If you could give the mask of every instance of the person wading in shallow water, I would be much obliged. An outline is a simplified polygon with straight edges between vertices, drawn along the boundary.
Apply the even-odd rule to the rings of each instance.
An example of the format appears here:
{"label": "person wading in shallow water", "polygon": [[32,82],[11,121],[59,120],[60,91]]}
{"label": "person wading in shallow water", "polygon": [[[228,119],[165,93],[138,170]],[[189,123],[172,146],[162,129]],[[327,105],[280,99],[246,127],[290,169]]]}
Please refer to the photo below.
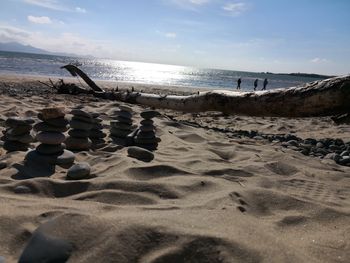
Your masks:
{"label": "person wading in shallow water", "polygon": [[268,83],[267,79],[266,77],[263,83],[263,87],[262,90],[266,90],[266,87]]}
{"label": "person wading in shallow water", "polygon": [[255,79],[254,84],[254,91],[255,91],[258,85],[258,79]]}
{"label": "person wading in shallow water", "polygon": [[240,87],[241,83],[241,79],[240,77],[237,81],[237,88],[235,89],[240,90],[241,89],[241,85]]}

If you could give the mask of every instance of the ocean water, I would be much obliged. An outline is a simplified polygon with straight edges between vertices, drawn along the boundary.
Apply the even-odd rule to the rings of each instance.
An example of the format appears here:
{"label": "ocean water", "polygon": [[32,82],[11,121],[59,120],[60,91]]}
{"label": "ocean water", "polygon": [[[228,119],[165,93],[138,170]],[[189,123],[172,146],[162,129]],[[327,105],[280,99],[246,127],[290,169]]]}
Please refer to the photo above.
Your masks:
{"label": "ocean water", "polygon": [[266,89],[286,88],[317,80],[317,78],[263,73],[246,72],[229,70],[209,69],[148,63],[121,61],[106,59],[83,58],[59,56],[0,51],[0,73],[19,74],[42,75],[61,77],[68,77],[71,75],[65,70],[59,67],[71,63],[77,64],[88,76],[94,80],[112,80],[118,82],[126,82],[146,84],[209,88],[216,89],[235,89],[237,80],[240,76],[242,80],[241,90],[252,90],[254,79],[259,78],[258,90],[262,88],[263,79],[267,78],[269,82]]}

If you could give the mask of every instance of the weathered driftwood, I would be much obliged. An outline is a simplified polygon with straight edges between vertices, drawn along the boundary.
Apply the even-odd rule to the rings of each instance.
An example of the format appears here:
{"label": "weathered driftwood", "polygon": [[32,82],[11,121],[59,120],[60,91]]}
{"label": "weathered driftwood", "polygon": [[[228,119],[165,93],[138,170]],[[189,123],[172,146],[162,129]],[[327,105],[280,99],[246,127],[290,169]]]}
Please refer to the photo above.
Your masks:
{"label": "weathered driftwood", "polygon": [[88,77],[87,74],[77,67],[71,64],[70,64],[60,67],[63,68],[67,70],[73,76],[80,76],[89,86],[93,91],[98,92],[104,92],[104,90],[98,86],[95,82]]}
{"label": "weathered driftwood", "polygon": [[296,117],[338,115],[350,112],[350,76],[336,77],[325,80],[308,83],[303,86],[284,89],[278,89],[266,91],[248,92],[240,92],[224,90],[217,90],[201,92],[197,94],[186,96],[180,96],[170,95],[166,96],[147,93],[131,92],[118,92],[112,91],[106,92],[97,86],[86,74],[76,67],[72,65],[68,65],[61,67],[66,69],[73,75],[77,74],[92,88],[94,96],[112,100],[118,100],[130,103],[135,103],[157,108],[165,108],[188,112],[220,111],[227,114],[237,114],[253,116],[273,116]]}
{"label": "weathered driftwood", "polygon": [[157,108],[165,108],[189,112],[220,111],[227,114],[237,114],[255,116],[277,116],[292,117],[323,116],[341,114],[350,112],[350,76],[344,77],[337,77],[321,81],[314,82],[301,87],[253,92],[239,92],[223,90],[218,90],[203,92],[195,95],[185,96],[165,96],[143,93],[130,93],[121,97],[121,100],[131,103],[136,103]]}

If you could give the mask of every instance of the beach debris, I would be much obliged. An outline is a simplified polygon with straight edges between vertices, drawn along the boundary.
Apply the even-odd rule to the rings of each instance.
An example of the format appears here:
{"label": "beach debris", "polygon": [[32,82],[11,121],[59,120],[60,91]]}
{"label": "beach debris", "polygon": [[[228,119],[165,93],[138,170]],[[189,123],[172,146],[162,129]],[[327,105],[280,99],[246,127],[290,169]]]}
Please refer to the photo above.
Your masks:
{"label": "beach debris", "polygon": [[120,105],[119,108],[121,110],[114,111],[112,117],[111,115],[112,120],[110,122],[110,136],[113,140],[114,142],[118,143],[125,144],[127,136],[133,131],[133,129],[132,122],[133,124],[132,115],[132,110],[131,108],[126,106]]}
{"label": "beach debris", "polygon": [[156,137],[154,123],[152,119],[155,117],[160,115],[159,112],[152,110],[148,110],[141,112],[140,116],[144,119],[140,122],[141,125],[134,139],[135,144],[140,147],[144,148],[151,151],[156,150],[160,141],[160,138]]}
{"label": "beach debris", "polygon": [[75,164],[67,170],[67,179],[78,180],[85,179],[88,177],[89,177],[91,169],[89,164],[86,162],[81,162]]}
{"label": "beach debris", "polygon": [[5,126],[7,127],[3,132],[4,135],[0,138],[4,141],[3,147],[7,152],[20,151],[27,151],[29,147],[31,142],[33,142],[33,138],[30,133],[32,129],[32,125],[35,121],[31,118],[13,117],[9,117],[5,122]]}
{"label": "beach debris", "polygon": [[150,151],[146,149],[136,146],[131,146],[127,148],[128,156],[134,158],[144,161],[148,162],[153,160],[154,158],[154,154]]}
{"label": "beach debris", "polygon": [[104,121],[100,118],[98,113],[93,113],[91,114],[92,118],[92,122],[93,124],[91,129],[89,133],[89,138],[91,141],[92,142],[91,147],[94,149],[98,149],[103,147],[106,145],[105,142],[104,138],[106,137],[106,133],[103,132],[103,128],[102,121]]}
{"label": "beach debris", "polygon": [[46,167],[49,171],[55,171],[55,164],[64,168],[68,168],[73,165],[75,158],[73,153],[65,149],[64,145],[62,144],[65,140],[65,136],[63,132],[67,131],[68,120],[65,117],[64,108],[57,107],[59,108],[45,108],[39,111],[38,118],[42,121],[34,125],[34,129],[37,133],[36,138],[40,143],[35,149],[28,152],[25,157],[25,163],[30,166],[40,168]]}
{"label": "beach debris", "polygon": [[88,150],[91,146],[91,142],[89,139],[90,131],[93,126],[93,120],[91,114],[81,109],[74,109],[70,112],[73,116],[69,123],[71,128],[68,133],[69,137],[65,141],[66,148],[73,151],[84,151]]}

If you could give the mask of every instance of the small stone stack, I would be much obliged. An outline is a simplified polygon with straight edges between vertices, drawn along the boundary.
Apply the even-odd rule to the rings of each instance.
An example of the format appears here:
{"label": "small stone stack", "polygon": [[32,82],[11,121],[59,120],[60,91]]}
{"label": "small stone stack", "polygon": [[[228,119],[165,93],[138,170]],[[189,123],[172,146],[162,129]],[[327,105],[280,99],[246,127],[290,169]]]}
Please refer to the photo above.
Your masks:
{"label": "small stone stack", "polygon": [[66,148],[73,151],[83,151],[88,150],[91,146],[91,142],[89,139],[90,131],[93,127],[93,123],[92,116],[88,113],[80,109],[74,109],[70,112],[73,116],[69,124],[71,129],[68,131],[69,136],[65,142]]}
{"label": "small stone stack", "polygon": [[102,121],[104,121],[100,118],[98,113],[91,113],[93,125],[91,131],[90,129],[89,137],[92,142],[92,148],[97,149],[103,147],[105,144],[105,140],[103,139],[107,136],[106,135],[102,130],[103,128]]}
{"label": "small stone stack", "polygon": [[5,125],[7,129],[3,131],[4,135],[1,139],[5,142],[3,146],[5,150],[9,152],[16,151],[27,151],[31,142],[33,142],[33,138],[30,133],[34,120],[30,118],[10,117],[5,121]]}
{"label": "small stone stack", "polygon": [[68,129],[67,127],[68,121],[65,117],[64,108],[45,108],[40,111],[38,118],[42,121],[34,125],[34,129],[37,133],[36,138],[40,143],[35,149],[28,152],[25,158],[26,163],[31,166],[31,165],[35,164],[38,166],[42,166],[46,165],[54,170],[56,164],[64,168],[68,168],[73,165],[75,158],[74,154],[72,152],[65,150],[63,143],[65,139],[65,135],[63,133]]}
{"label": "small stone stack", "polygon": [[111,126],[110,131],[112,139],[116,140],[121,139],[126,139],[127,135],[131,133],[133,129],[132,122],[132,109],[126,106],[119,106],[120,110],[119,111],[115,111],[112,117],[113,119],[110,123]]}
{"label": "small stone stack", "polygon": [[155,130],[155,126],[152,124],[154,123],[152,119],[160,114],[156,111],[150,110],[146,111],[145,111],[140,114],[143,119],[140,123],[141,125],[134,139],[136,145],[140,147],[144,148],[148,150],[156,150],[160,141],[160,138],[156,137]]}

